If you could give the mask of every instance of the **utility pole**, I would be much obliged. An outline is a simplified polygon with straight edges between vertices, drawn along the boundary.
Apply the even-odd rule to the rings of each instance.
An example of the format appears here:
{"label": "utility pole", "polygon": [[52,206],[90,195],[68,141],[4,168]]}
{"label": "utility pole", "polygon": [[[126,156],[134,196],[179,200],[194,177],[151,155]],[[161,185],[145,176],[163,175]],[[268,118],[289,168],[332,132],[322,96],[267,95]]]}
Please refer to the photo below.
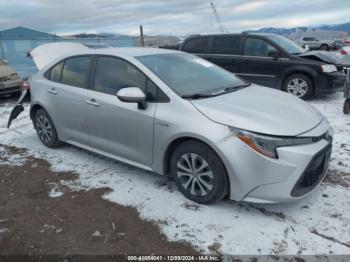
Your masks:
{"label": "utility pole", "polygon": [[140,25],[140,34],[141,46],[144,47],[145,45],[144,40],[143,27],[144,26]]}

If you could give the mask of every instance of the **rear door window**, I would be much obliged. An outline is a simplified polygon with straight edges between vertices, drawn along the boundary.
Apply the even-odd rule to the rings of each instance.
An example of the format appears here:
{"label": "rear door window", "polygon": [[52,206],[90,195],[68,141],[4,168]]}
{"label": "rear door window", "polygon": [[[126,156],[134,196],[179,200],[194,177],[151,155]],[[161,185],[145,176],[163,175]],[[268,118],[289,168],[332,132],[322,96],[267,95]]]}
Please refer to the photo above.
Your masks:
{"label": "rear door window", "polygon": [[75,57],[66,59],[64,63],[61,79],[61,83],[67,85],[84,88],[87,86],[88,74],[90,65],[91,57],[89,56],[78,56],[80,57]]}
{"label": "rear door window", "polygon": [[193,53],[203,54],[207,53],[209,44],[209,37],[197,37],[199,38],[195,38],[187,40],[184,44],[182,48],[182,51]]}
{"label": "rear door window", "polygon": [[215,54],[228,54],[239,55],[240,53],[241,41],[241,37],[239,36],[217,36],[213,38],[212,47],[212,53]]}
{"label": "rear door window", "polygon": [[266,41],[262,39],[256,38],[247,38],[245,44],[245,55],[248,56],[254,56],[265,57],[269,57],[271,52],[277,52],[277,49],[271,45]]}
{"label": "rear door window", "polygon": [[49,79],[52,81],[56,82],[60,82],[62,70],[63,68],[63,62],[61,62],[59,63],[53,67],[51,69],[49,75]]}

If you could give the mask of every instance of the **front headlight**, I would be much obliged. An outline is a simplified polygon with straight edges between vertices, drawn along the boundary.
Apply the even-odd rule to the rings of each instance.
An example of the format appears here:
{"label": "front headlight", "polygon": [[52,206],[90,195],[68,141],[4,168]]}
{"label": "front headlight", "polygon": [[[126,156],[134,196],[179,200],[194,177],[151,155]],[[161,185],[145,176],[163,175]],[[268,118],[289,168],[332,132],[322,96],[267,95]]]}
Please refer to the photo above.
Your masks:
{"label": "front headlight", "polygon": [[292,146],[296,145],[309,144],[315,142],[315,138],[310,137],[300,138],[290,138],[270,136],[258,134],[242,130],[238,130],[236,134],[238,138],[250,147],[259,153],[265,156],[272,158],[278,158],[276,150],[278,147],[287,146]]}
{"label": "front headlight", "polygon": [[330,73],[335,72],[337,71],[337,67],[335,65],[331,64],[324,64],[326,65],[321,65],[321,68],[324,73]]}

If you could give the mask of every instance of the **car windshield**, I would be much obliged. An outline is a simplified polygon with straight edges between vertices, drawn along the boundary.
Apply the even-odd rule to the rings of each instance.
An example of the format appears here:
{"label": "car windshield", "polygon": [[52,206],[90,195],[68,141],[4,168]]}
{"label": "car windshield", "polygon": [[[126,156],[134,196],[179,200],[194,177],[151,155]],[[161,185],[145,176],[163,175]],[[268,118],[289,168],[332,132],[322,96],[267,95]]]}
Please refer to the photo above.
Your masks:
{"label": "car windshield", "polygon": [[292,41],[282,36],[276,35],[270,35],[266,37],[278,45],[286,51],[291,54],[298,54],[305,53],[305,50],[301,47]]}
{"label": "car windshield", "polygon": [[167,54],[163,54],[149,55],[136,57],[138,60],[154,73],[165,83],[178,94],[183,97],[198,96],[196,97],[212,96],[221,94],[227,92],[236,90],[249,84],[240,79],[233,74],[205,60],[193,55],[182,53],[169,53]]}

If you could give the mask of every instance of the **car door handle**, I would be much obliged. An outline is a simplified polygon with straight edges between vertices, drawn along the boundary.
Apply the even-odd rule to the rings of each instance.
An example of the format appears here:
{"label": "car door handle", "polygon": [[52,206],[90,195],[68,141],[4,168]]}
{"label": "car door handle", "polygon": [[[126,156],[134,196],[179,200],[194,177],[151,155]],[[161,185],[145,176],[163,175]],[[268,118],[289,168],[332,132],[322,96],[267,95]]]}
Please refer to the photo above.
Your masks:
{"label": "car door handle", "polygon": [[91,100],[86,100],[86,103],[95,107],[98,107],[100,104],[95,101],[97,100],[93,99],[89,99]]}
{"label": "car door handle", "polygon": [[49,89],[48,92],[55,95],[59,93],[53,88],[51,89]]}

